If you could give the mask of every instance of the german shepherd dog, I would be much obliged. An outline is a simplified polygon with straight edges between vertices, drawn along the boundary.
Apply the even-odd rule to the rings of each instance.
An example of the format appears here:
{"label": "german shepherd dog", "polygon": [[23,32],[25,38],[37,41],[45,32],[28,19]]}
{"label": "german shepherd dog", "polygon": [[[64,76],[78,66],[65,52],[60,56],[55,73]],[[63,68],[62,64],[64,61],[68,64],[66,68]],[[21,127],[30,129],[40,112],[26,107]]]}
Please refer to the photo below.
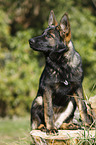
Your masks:
{"label": "german shepherd dog", "polygon": [[[32,104],[31,111],[31,125],[32,129],[40,129],[43,131],[45,131],[50,134],[58,133],[58,129],[64,129],[69,128],[70,130],[70,122],[73,118],[76,107],[77,105],[79,110],[81,118],[84,124],[88,126],[93,122],[92,118],[87,112],[87,108],[84,101],[82,86],[83,76],[82,64],[80,56],[75,50],[73,44],[71,40],[71,32],[69,20],[67,13],[64,14],[59,24],[57,22],[53,11],[51,11],[50,14],[48,24],[48,28],[44,30],[43,34],[40,36],[30,39],[29,42],[30,46],[33,50],[43,52],[45,56],[46,62],[46,64],[41,76],[39,84],[39,88],[37,94],[37,95]],[[77,128],[74,124],[72,129]]]}

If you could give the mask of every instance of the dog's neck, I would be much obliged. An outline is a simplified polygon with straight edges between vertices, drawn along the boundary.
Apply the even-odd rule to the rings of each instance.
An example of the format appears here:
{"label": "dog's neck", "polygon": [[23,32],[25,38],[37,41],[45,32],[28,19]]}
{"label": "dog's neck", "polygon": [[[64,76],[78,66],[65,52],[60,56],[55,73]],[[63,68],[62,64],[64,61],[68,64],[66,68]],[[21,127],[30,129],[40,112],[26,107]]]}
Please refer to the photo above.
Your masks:
{"label": "dog's neck", "polygon": [[80,61],[81,63],[81,59],[79,54],[75,51],[74,46],[71,40],[70,41],[67,46],[68,46],[68,50],[64,55],[64,57],[68,60],[67,64],[70,66],[72,67],[70,68],[74,68],[77,67],[78,64],[78,67],[80,63],[81,65]]}

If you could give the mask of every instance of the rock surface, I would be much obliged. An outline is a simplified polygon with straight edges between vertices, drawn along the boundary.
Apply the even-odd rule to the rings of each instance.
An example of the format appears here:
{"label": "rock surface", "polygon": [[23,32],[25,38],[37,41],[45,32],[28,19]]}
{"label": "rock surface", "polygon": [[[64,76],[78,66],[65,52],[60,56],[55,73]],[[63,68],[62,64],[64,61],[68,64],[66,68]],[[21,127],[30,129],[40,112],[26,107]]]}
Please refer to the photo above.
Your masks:
{"label": "rock surface", "polygon": [[87,138],[90,138],[90,140],[94,140],[95,136],[95,130],[86,131],[82,130],[59,130],[59,134],[57,135],[47,135],[46,133],[39,130],[32,130],[30,133],[32,137],[33,141],[33,144],[31,145],[35,144],[33,145],[68,145],[72,144],[70,145],[75,145],[79,143],[81,144],[79,145],[82,145],[81,141],[82,142],[85,138],[87,141]]}

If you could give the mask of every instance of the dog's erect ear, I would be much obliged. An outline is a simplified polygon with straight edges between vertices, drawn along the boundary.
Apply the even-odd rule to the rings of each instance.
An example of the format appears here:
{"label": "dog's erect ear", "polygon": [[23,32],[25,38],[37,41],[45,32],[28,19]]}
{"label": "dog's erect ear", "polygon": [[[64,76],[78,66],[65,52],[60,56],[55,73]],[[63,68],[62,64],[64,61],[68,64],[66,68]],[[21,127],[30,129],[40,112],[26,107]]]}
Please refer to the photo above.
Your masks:
{"label": "dog's erect ear", "polygon": [[61,37],[64,37],[66,39],[64,40],[68,42],[71,38],[71,32],[69,20],[68,15],[66,12],[61,19],[60,24],[60,33]]}
{"label": "dog's erect ear", "polygon": [[53,11],[52,9],[49,16],[48,25],[50,26],[54,25],[55,26],[59,25],[58,24],[55,16]]}

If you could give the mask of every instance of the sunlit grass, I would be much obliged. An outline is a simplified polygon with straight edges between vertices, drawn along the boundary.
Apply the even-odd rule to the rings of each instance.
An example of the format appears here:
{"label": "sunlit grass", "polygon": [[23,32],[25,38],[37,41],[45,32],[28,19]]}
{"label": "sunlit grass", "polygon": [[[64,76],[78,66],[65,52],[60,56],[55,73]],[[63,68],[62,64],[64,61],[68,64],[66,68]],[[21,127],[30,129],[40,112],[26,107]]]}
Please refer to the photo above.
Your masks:
{"label": "sunlit grass", "polygon": [[0,145],[27,145],[31,142],[30,131],[30,120],[29,116],[25,118],[6,119],[0,119]]}

